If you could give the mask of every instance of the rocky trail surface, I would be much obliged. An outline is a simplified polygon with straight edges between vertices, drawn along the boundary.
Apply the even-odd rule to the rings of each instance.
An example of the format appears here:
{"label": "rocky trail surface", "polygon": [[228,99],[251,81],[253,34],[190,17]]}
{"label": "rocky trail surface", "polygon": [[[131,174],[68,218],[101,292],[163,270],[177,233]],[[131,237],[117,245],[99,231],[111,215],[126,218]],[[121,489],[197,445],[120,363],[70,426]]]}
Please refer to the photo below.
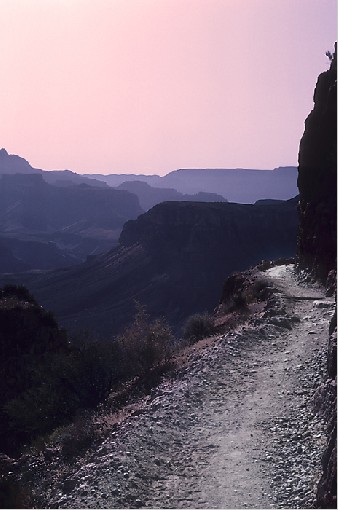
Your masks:
{"label": "rocky trail surface", "polygon": [[152,393],[139,402],[137,408],[112,428],[101,444],[89,451],[61,476],[56,474],[60,464],[57,456],[53,458],[40,481],[40,488],[44,487],[44,505],[52,508],[313,508],[316,487],[320,474],[321,456],[326,443],[323,421],[315,411],[316,391],[325,376],[325,358],[329,323],[334,307],[333,298],[327,298],[320,287],[296,281],[292,265],[280,265],[265,271],[264,275],[276,290],[268,300],[266,308],[234,331],[216,338],[203,349],[192,351],[186,365],[180,368],[174,378],[166,377]]}

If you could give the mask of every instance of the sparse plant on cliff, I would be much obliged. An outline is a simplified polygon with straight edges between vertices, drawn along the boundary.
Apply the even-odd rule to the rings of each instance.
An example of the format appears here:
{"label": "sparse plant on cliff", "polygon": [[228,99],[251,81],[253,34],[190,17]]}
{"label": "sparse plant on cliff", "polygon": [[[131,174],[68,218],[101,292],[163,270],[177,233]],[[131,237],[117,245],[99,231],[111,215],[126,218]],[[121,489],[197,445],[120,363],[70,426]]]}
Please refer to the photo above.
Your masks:
{"label": "sparse plant on cliff", "polygon": [[325,55],[327,56],[331,63],[332,59],[333,61],[334,55],[334,54],[328,50],[329,51],[326,51]]}
{"label": "sparse plant on cliff", "polygon": [[201,339],[209,336],[213,334],[215,329],[214,324],[213,318],[207,313],[201,314],[194,314],[188,318],[183,329],[183,337],[191,343],[193,343]]}
{"label": "sparse plant on cliff", "polygon": [[136,303],[137,311],[133,323],[120,334],[117,339],[118,351],[118,355],[122,369],[126,378],[137,375],[143,375],[148,370],[168,361],[173,349],[174,339],[169,327],[167,323],[162,319],[158,319],[151,321],[144,308],[138,303]]}

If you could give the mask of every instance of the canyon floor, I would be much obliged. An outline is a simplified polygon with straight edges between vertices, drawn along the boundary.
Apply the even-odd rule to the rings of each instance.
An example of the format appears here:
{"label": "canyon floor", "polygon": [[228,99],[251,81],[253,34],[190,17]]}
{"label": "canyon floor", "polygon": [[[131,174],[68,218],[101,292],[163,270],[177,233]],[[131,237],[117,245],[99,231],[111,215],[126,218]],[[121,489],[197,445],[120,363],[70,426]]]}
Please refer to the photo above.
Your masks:
{"label": "canyon floor", "polygon": [[30,471],[38,480],[38,492],[46,508],[313,508],[316,487],[321,471],[321,457],[326,443],[323,418],[315,411],[319,385],[325,380],[325,359],[329,324],[334,308],[334,300],[325,296],[325,290],[316,285],[300,282],[295,278],[293,265],[280,265],[269,269],[263,273],[275,289],[264,310],[253,315],[248,321],[227,334],[216,336],[200,348],[191,349],[184,364],[172,375],[165,376],[160,384],[122,415],[100,443],[67,466],[63,465],[58,450],[48,449],[42,458],[31,459]]}

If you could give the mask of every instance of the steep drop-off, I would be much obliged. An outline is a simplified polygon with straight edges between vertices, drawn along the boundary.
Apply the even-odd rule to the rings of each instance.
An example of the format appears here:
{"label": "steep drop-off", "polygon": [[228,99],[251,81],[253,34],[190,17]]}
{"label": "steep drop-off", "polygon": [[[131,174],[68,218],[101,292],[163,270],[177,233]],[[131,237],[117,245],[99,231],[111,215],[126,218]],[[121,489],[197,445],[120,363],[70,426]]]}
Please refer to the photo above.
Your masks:
{"label": "steep drop-off", "polygon": [[224,278],[233,271],[245,269],[261,260],[295,255],[296,245],[297,218],[296,207],[297,199],[285,202],[257,205],[243,205],[228,203],[167,202],[158,205],[135,220],[127,222],[120,237],[120,246],[110,252],[76,267],[37,275],[17,275],[1,281],[14,281],[27,285],[42,305],[55,313],[61,324],[71,329],[90,329],[108,337],[129,323],[135,312],[135,299],[145,305],[152,316],[164,316],[177,332],[188,316],[199,311],[213,310],[220,298]]}

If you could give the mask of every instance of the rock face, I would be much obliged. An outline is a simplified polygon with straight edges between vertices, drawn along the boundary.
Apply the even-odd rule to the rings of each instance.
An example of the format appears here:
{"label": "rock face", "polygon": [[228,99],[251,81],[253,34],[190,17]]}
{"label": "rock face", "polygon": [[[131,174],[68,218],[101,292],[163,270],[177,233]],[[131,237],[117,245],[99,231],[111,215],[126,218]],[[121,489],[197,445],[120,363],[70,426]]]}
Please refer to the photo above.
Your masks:
{"label": "rock face", "polygon": [[300,143],[298,184],[300,195],[299,209],[300,213],[300,228],[298,240],[298,249],[300,266],[312,270],[314,275],[325,283],[329,271],[335,267],[336,257],[336,232],[337,224],[336,220],[337,212],[336,206],[337,198],[336,190],[337,178],[337,70],[335,57],[332,62],[329,70],[321,74],[318,79],[314,94],[314,107],[305,122],[305,130]]}
{"label": "rock face", "polygon": [[[336,261],[337,195],[336,191],[337,175],[337,62],[335,52],[331,62],[330,69],[319,76],[314,94],[314,108],[306,120],[304,134],[300,142],[298,187],[300,192],[299,212],[300,216],[300,226],[298,240],[298,251],[300,267],[305,269],[325,284],[328,278],[331,294],[334,290],[332,283],[335,278]],[[323,474],[318,487],[317,502],[319,508],[337,508],[337,469],[336,465],[337,453],[336,435],[337,431],[337,423],[336,419],[337,405],[336,380],[337,376],[336,361],[336,316],[331,325],[328,353],[328,380],[323,393],[323,412],[326,417],[328,425],[328,446],[323,458]]]}
{"label": "rock face", "polygon": [[225,203],[181,202],[166,202],[158,205],[136,219],[126,223],[121,234],[118,248],[74,268],[37,275],[19,275],[8,280],[27,285],[36,298],[48,309],[53,311],[64,326],[73,329],[90,329],[98,332],[107,338],[129,323],[135,314],[135,299],[145,305],[153,317],[164,316],[177,333],[188,316],[196,312],[211,311],[218,304],[222,289],[223,278],[236,270],[242,270],[266,258],[272,259],[295,254],[297,225],[296,199],[285,202],[262,205],[245,205]]}

